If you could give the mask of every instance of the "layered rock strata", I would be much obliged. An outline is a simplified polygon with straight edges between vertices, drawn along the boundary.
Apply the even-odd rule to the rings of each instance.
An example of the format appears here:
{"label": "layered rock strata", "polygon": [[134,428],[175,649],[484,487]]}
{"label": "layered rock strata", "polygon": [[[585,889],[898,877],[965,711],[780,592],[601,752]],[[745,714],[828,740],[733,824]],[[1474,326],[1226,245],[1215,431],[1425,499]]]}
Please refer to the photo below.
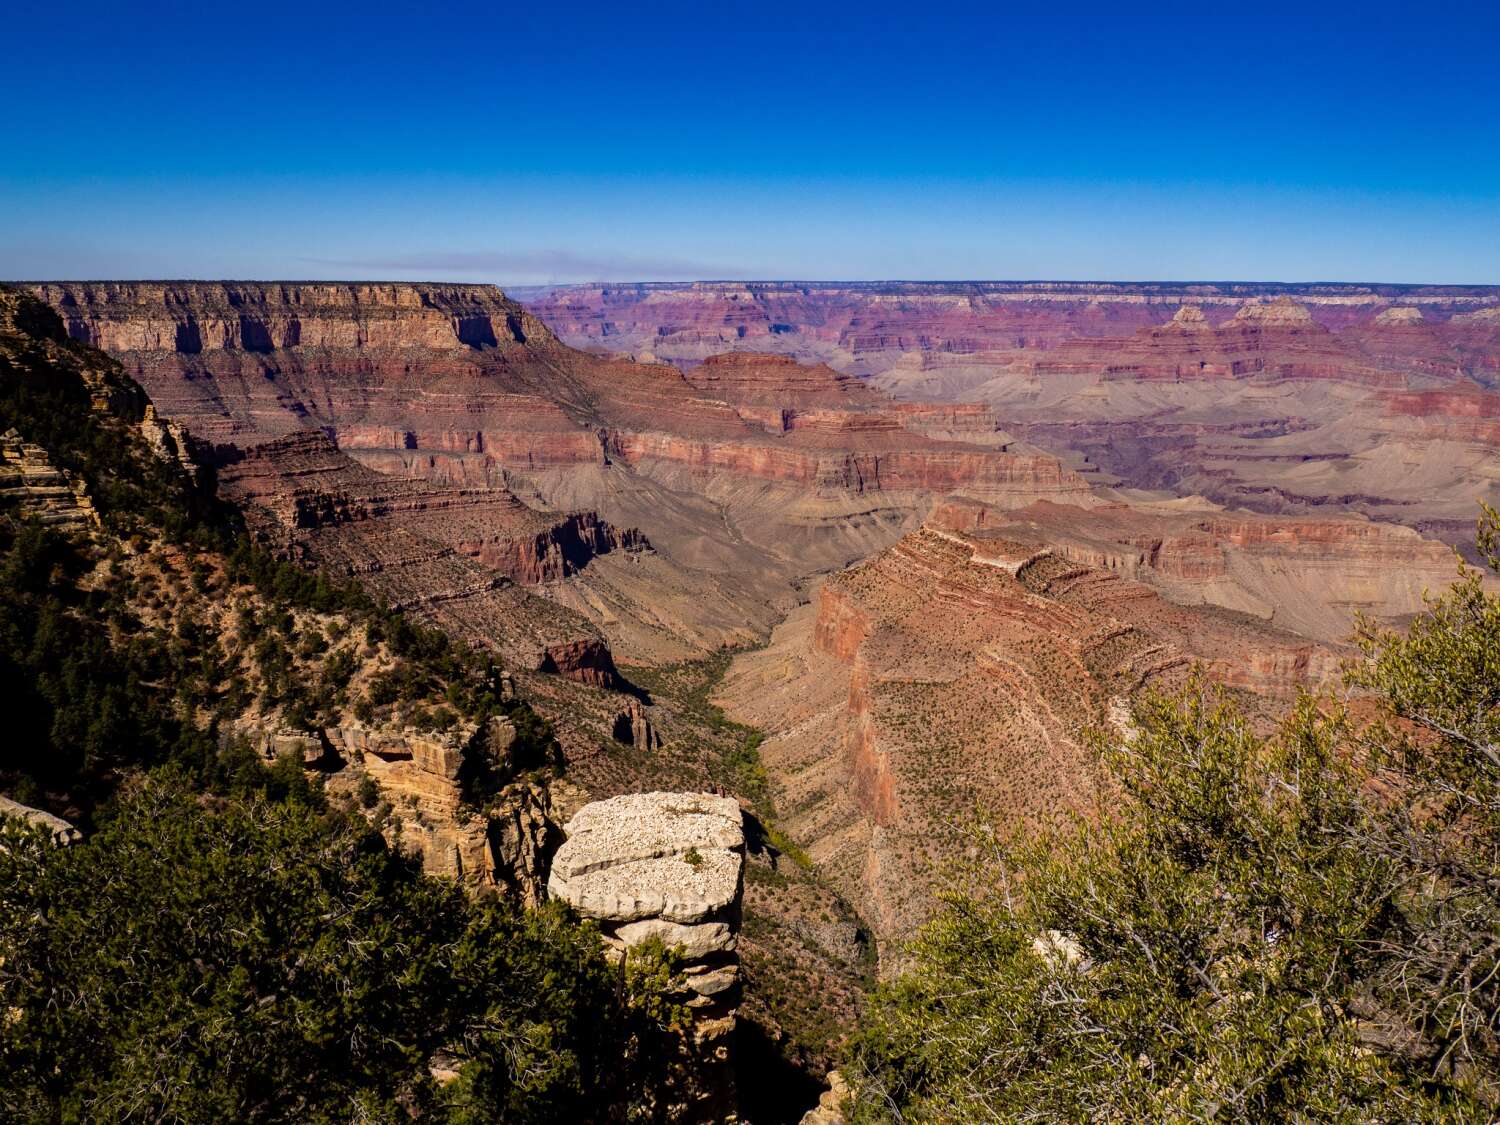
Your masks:
{"label": "layered rock strata", "polygon": [[[562,346],[535,318],[495,289],[483,286],[97,283],[38,285],[35,290],[61,313],[72,335],[118,355],[167,415],[204,437],[245,443],[317,424],[335,435],[342,449],[415,453],[524,470],[556,465],[659,460],[755,478],[863,490],[1025,490],[1032,474],[1040,472],[1030,492],[1084,491],[1066,472],[1035,459],[1011,465],[999,450],[950,448],[903,427],[899,414],[879,417],[885,397],[826,368],[803,368],[770,358],[749,366],[732,359],[687,380],[673,368],[597,359]],[[740,415],[735,406],[791,405],[804,413],[804,424],[777,430]]]}
{"label": "layered rock strata", "polygon": [[1452,550],[1405,527],[1350,517],[1276,516],[1220,508],[1201,499],[1107,504],[1087,510],[1044,502],[1006,514],[957,497],[937,502],[927,518],[930,527],[953,532],[1001,535],[1083,564],[1147,583],[1168,600],[1185,605],[1207,604],[1247,613],[1276,626],[1328,643],[1344,643],[1355,630],[1357,613],[1394,624],[1422,610],[1424,593],[1442,589],[1455,575]]}
{"label": "layered rock strata", "polygon": [[1009,431],[1055,452],[1069,450],[1138,487],[1167,488],[1271,512],[1354,511],[1465,542],[1472,529],[1474,498],[1497,499],[1495,401],[1500,385],[1500,287],[1099,283],[771,283],[557,287],[527,295],[528,304],[568,342],[691,366],[720,351],[770,351],[872,379],[902,399],[979,400],[994,407]]}
{"label": "layered rock strata", "polygon": [[546,867],[561,838],[545,787],[514,781],[479,807],[464,792],[464,776],[510,773],[508,753],[518,734],[512,720],[497,715],[484,724],[464,723],[448,731],[421,730],[398,724],[367,724],[354,720],[312,731],[269,726],[250,716],[235,731],[268,760],[291,756],[326,775],[331,788],[356,796],[362,781],[372,782],[388,810],[380,822],[391,843],[419,859],[425,872],[453,879],[471,888],[502,887],[524,904],[542,902]]}
{"label": "layered rock strata", "polygon": [[26,440],[13,429],[0,436],[0,505],[15,509],[24,517],[58,529],[85,530],[97,526],[98,516],[82,482],[73,475],[54,467],[45,449]]}
{"label": "layered rock strata", "polygon": [[373,592],[472,641],[495,649],[519,667],[558,673],[601,686],[613,685],[617,678],[609,649],[596,629],[576,613],[527,591],[519,583],[561,579],[587,564],[595,551],[645,548],[639,533],[618,531],[589,513],[552,517],[529,508],[503,489],[461,489],[383,476],[349,459],[319,432],[302,432],[249,448],[220,468],[222,492],[248,508],[260,533],[333,573],[356,577]]}
{"label": "layered rock strata", "polygon": [[[809,573],[845,565],[912,529],[933,494],[961,492],[1007,508],[1046,498],[1083,505],[1092,502],[1087,481],[1038,449],[1017,445],[983,410],[912,411],[827,367],[802,367],[767,357],[723,362],[687,376],[673,367],[596,357],[563,346],[536,318],[494,288],[480,286],[188,283],[57,283],[35,287],[64,319],[72,336],[106,347],[146,386],[164,417],[211,441],[248,448],[314,428],[330,436],[342,452],[381,472],[471,489],[508,489],[536,508],[592,512],[615,529],[639,528],[656,550],[650,556],[612,549],[549,595],[591,620],[635,660],[685,659],[762,636]],[[602,530],[579,525],[574,535],[596,553]]]}
{"label": "layered rock strata", "polygon": [[1148,688],[1177,689],[1197,669],[1242,697],[1252,711],[1275,711],[1300,687],[1327,682],[1338,672],[1339,652],[1236,611],[1171,603],[1148,585],[1109,568],[1077,561],[1034,535],[1012,535],[1011,513],[991,513],[956,531],[952,515],[824,582],[812,604],[793,613],[765,649],[737,657],[717,699],[733,717],[768,731],[760,755],[778,784],[778,807],[790,811],[783,824],[871,924],[883,950],[910,934],[931,907],[949,857],[967,846],[963,833],[978,818],[1005,832],[1021,832],[1092,815],[1113,796],[1088,747],[1091,734],[1127,723],[1131,697]]}

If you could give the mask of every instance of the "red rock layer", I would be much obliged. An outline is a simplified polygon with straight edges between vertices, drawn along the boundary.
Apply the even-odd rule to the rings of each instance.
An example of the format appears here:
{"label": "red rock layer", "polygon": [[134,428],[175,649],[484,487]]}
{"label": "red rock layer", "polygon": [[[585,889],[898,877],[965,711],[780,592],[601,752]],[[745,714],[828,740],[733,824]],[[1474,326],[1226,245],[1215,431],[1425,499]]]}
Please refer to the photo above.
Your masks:
{"label": "red rock layer", "polygon": [[[1494,287],[1413,287],[1353,285],[1292,285],[1039,282],[899,283],[701,282],[558,286],[524,293],[523,300],[568,343],[689,363],[711,354],[732,350],[769,351],[806,357],[837,349],[854,357],[897,350],[965,356],[1016,350],[1044,350],[1078,337],[1119,337],[1162,324],[1184,305],[1203,308],[1215,324],[1233,315],[1246,302],[1289,296],[1308,308],[1313,321],[1332,330],[1373,324],[1390,309],[1409,309],[1432,322],[1474,331],[1473,314],[1500,304]],[[1409,316],[1395,319],[1395,327],[1414,325]]]}
{"label": "red rock layer", "polygon": [[1284,513],[1317,508],[1362,512],[1464,542],[1472,531],[1475,496],[1500,502],[1500,485],[1490,470],[1500,438],[1489,401],[1500,391],[1500,290],[1495,287],[1301,286],[1030,283],[705,283],[690,285],[583,286],[548,289],[528,296],[530,306],[566,339],[683,365],[729,350],[771,351],[868,377],[905,400],[986,401],[1009,432],[1053,451],[1071,450],[1134,486],[1202,494],[1222,503]]}
{"label": "red rock layer", "polygon": [[[1129,699],[1146,687],[1178,687],[1195,664],[1258,706],[1280,707],[1299,686],[1320,683],[1336,673],[1336,651],[1216,607],[1174,605],[1147,585],[985,525],[1015,522],[1015,515],[969,506],[968,532],[926,527],[868,561],[829,577],[813,606],[793,617],[766,649],[737,659],[720,698],[734,715],[769,728],[761,753],[782,785],[781,804],[794,811],[788,825],[873,924],[882,941],[905,937],[930,908],[948,856],[964,846],[962,831],[978,812],[1004,831],[1092,814],[1107,793],[1087,746],[1088,731],[1124,723]],[[950,527],[961,515],[960,506],[938,512]]]}
{"label": "red rock layer", "polygon": [[1329,642],[1341,642],[1355,630],[1355,611],[1395,622],[1422,609],[1424,591],[1443,588],[1452,578],[1455,566],[1450,549],[1405,527],[1353,518],[1279,516],[1211,509],[1203,505],[1103,505],[1087,511],[1045,502],[1005,514],[967,500],[949,498],[933,506],[927,525],[941,530],[1001,537],[1028,550],[1047,550],[1077,562],[1148,583],[1170,600],[1190,604],[1211,604],[1245,612],[1306,636]]}
{"label": "red rock layer", "polygon": [[1062,495],[1085,501],[1088,486],[1054,460],[1032,451],[1018,457],[987,441],[973,445],[926,436],[922,415],[893,410],[884,395],[827,367],[805,367],[774,357],[737,357],[708,364],[686,376],[671,367],[601,359],[566,349],[531,315],[493,288],[481,286],[240,284],[62,283],[39,286],[37,291],[62,312],[72,334],[112,350],[145,385],[164,413],[208,438],[244,444],[316,425],[333,435],[344,450],[424,454],[520,471],[648,460],[671,462],[701,471],[860,492],[969,489],[995,500]]}
{"label": "red rock layer", "polygon": [[301,432],[253,447],[224,464],[218,477],[224,494],[247,508],[257,530],[290,551],[304,555],[336,574],[357,575],[368,588],[472,641],[495,648],[518,668],[559,673],[582,682],[609,687],[616,682],[611,654],[599,633],[577,614],[528,593],[514,584],[557,581],[585,566],[593,556],[615,550],[642,550],[647,546],[638,532],[617,530],[588,512],[555,517],[532,510],[504,490],[451,488],[384,476],[352,461],[319,432]]}

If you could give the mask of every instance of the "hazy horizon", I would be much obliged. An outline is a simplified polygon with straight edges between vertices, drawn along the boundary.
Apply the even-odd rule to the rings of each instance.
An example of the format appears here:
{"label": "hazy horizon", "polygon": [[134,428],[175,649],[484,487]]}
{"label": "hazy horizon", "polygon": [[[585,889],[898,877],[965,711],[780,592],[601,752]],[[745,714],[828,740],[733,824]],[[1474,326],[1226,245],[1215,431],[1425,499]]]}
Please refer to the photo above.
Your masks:
{"label": "hazy horizon", "polygon": [[595,286],[672,286],[719,285],[840,286],[955,285],[1002,286],[1047,285],[1070,286],[1111,285],[1121,286],[1279,288],[1300,289],[1323,287],[1361,289],[1500,289],[1500,282],[1405,281],[1386,279],[1331,280],[1327,279],[1292,280],[1268,278],[1022,277],[873,277],[869,278],[793,277],[600,278],[539,282],[432,276],[292,276],[135,276],[125,274],[109,276],[53,276],[3,277],[0,281],[22,284],[104,284],[113,282],[151,284],[394,284],[423,285],[489,285],[509,291],[538,290]]}

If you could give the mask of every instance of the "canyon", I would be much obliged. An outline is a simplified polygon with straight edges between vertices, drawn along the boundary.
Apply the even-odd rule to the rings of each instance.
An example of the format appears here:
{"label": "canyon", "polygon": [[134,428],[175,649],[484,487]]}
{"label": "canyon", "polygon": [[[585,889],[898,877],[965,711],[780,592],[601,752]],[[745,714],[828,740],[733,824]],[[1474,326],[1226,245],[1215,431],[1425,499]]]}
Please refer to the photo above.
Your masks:
{"label": "canyon", "polygon": [[732,793],[777,834],[749,850],[741,944],[748,1012],[767,1027],[797,1018],[757,997],[784,972],[849,1011],[868,934],[887,958],[930,910],[949,858],[981,820],[1020,830],[1094,814],[1111,793],[1089,750],[1099,731],[1127,733],[1132,699],[1204,677],[1269,717],[1305,688],[1334,683],[1358,614],[1398,624],[1456,572],[1450,542],[1500,477],[1493,455],[1500,297],[1486,290],[1030,285],[699,285],[554,288],[517,302],[494,287],[384,283],[38,283],[72,339],[108,350],[146,390],[163,443],[191,444],[260,539],[284,556],[363,582],[373,594],[502,659],[514,689],[554,726],[576,802],[667,789]]}
{"label": "canyon", "polygon": [[571,345],[689,367],[728,349],[775,352],[865,378],[902,400],[977,401],[995,408],[1009,432],[1133,486],[1201,494],[1223,504],[1281,513],[1359,512],[1462,544],[1470,529],[1475,500],[1500,497],[1494,448],[1500,397],[1500,288],[1479,286],[1318,285],[1022,282],[927,283],[705,282],[561,286],[520,292],[528,307]]}

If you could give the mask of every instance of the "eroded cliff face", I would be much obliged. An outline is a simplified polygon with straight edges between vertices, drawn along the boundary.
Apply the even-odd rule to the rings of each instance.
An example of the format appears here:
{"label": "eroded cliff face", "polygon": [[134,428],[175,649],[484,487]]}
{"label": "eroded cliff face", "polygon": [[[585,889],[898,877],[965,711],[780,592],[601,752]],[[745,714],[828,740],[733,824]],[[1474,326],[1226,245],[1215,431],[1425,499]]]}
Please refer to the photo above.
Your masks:
{"label": "eroded cliff face", "polygon": [[[848,564],[912,528],[935,493],[966,493],[1008,508],[1047,498],[1078,504],[1093,502],[1088,482],[1052,457],[1002,434],[984,409],[911,410],[829,367],[806,367],[767,356],[721,361],[686,376],[674,367],[584,355],[559,343],[541,323],[494,288],[480,286],[240,284],[62,283],[36,287],[64,318],[73,337],[108,347],[146,387],[165,418],[219,444],[246,449],[314,428],[329,436],[341,452],[382,473],[431,481],[457,489],[447,498],[358,497],[327,512],[292,512],[316,534],[330,518],[360,518],[359,506],[388,526],[455,525],[468,503],[472,535],[439,537],[492,572],[551,586],[547,595],[589,618],[634,660],[676,659],[763,636],[806,574]],[[530,542],[509,530],[490,533],[480,523],[513,521],[496,497],[513,492],[534,508],[591,512]],[[655,551],[647,555],[626,529],[638,529]],[[445,597],[457,579],[448,577],[428,592]]]}
{"label": "eroded cliff face", "polygon": [[86,488],[76,476],[54,466],[45,448],[27,440],[14,429],[0,435],[0,510],[49,526],[69,530],[87,530],[97,525],[98,517]]}
{"label": "eroded cliff face", "polygon": [[[771,355],[715,361],[686,379],[673,368],[600,359],[564,348],[535,318],[495,289],[485,286],[85,283],[39,285],[36,292],[60,311],[72,335],[121,356],[164,412],[204,437],[275,436],[316,423],[333,435],[342,449],[432,452],[523,469],[552,464],[600,464],[611,456],[681,462],[705,471],[856,489],[925,490],[923,460],[931,457],[939,486],[962,491],[972,478],[982,490],[994,479],[1017,480],[1036,470],[1040,458],[1013,467],[994,447],[955,454],[904,423],[882,394],[827,367],[805,368]],[[766,428],[751,414],[770,406],[790,409],[789,425]],[[1054,464],[1042,472],[1039,487],[1054,490],[1069,474]],[[814,451],[832,446],[849,456],[829,469]],[[868,454],[855,469],[841,467],[857,454]],[[880,460],[900,454],[882,476]],[[772,438],[805,431],[787,442]]]}
{"label": "eroded cliff face", "polygon": [[1105,504],[1086,511],[1046,502],[1006,514],[960,498],[948,498],[935,505],[928,517],[929,526],[955,532],[1000,534],[1095,568],[1145,582],[1168,600],[1186,605],[1206,604],[1243,612],[1287,630],[1327,643],[1342,643],[1354,632],[1358,612],[1394,624],[1422,609],[1424,592],[1441,589],[1452,580],[1456,564],[1450,548],[1401,526],[1348,517],[1273,516],[1221,509],[1200,499]]}
{"label": "eroded cliff face", "polygon": [[603,687],[615,684],[613,661],[603,637],[586,619],[518,584],[561,579],[591,558],[589,547],[645,546],[636,532],[619,532],[590,514],[553,517],[531,509],[504,490],[452,488],[379,475],[341,454],[323,434],[304,432],[254,446],[231,457],[218,474],[224,494],[246,508],[256,529],[269,541],[333,573],[356,577],[371,591],[477,645],[494,649],[519,669],[556,672]]}
{"label": "eroded cliff face", "polygon": [[866,377],[905,400],[979,400],[995,408],[1010,432],[1054,451],[1071,450],[1137,487],[1170,489],[1271,512],[1355,511],[1463,541],[1471,528],[1475,496],[1495,500],[1496,392],[1500,384],[1500,291],[1493,287],[1177,285],[1145,283],[703,283],[687,285],[564,286],[527,294],[528,304],[569,343],[690,366],[715,352],[771,351]]}
{"label": "eroded cliff face", "polygon": [[1133,696],[1146,688],[1179,687],[1195,668],[1244,696],[1252,710],[1273,711],[1301,687],[1326,683],[1336,674],[1340,652],[1246,616],[1203,605],[1181,606],[1118,570],[1082,563],[1038,536],[1025,517],[961,501],[936,509],[932,523],[870,560],[827,578],[813,603],[791,615],[766,649],[737,658],[719,697],[731,715],[769,730],[761,754],[778,781],[780,806],[794,811],[786,826],[870,922],[883,946],[909,935],[931,907],[947,858],[967,845],[962,833],[978,813],[1004,829],[1045,827],[1075,815],[1091,817],[1111,794],[1086,745],[1089,732],[1119,725]]}
{"label": "eroded cliff face", "polygon": [[530,334],[545,338],[549,334],[533,316],[489,286],[370,283],[97,282],[40,285],[35,292],[60,312],[71,336],[108,352],[171,352],[190,355],[224,350],[262,353],[298,347],[336,349],[424,349],[457,353],[469,347],[525,342]]}

